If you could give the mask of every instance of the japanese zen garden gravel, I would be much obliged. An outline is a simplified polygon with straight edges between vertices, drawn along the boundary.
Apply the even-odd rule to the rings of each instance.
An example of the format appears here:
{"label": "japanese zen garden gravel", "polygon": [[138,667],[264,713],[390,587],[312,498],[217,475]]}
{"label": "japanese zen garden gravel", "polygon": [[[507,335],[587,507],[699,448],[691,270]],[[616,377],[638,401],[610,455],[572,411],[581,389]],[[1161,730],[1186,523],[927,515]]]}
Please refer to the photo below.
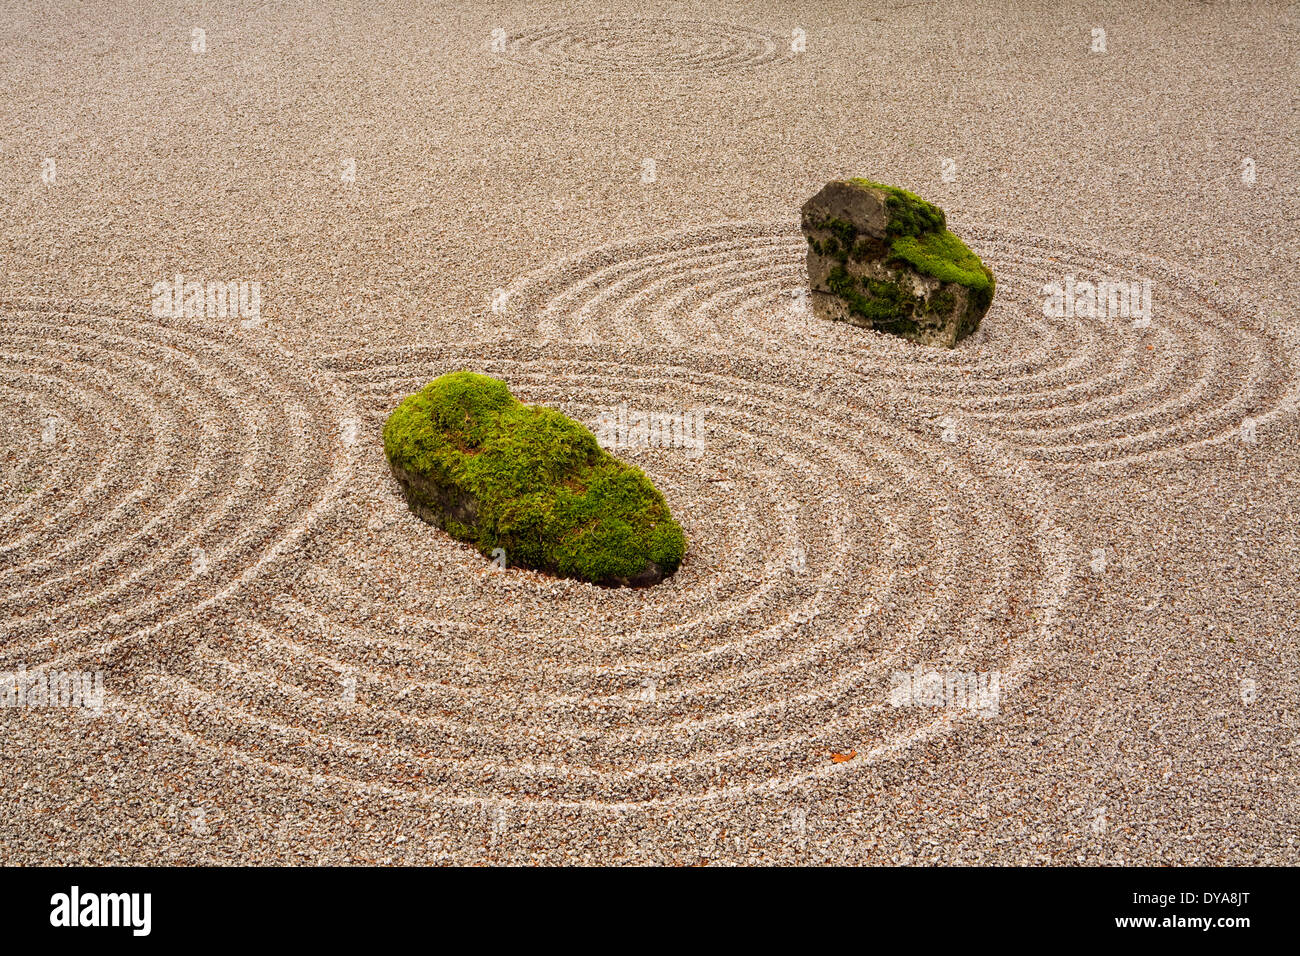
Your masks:
{"label": "japanese zen garden gravel", "polygon": [[[0,707],[0,859],[7,863],[734,863],[1296,864],[1299,814],[1300,426],[1295,415],[1297,184],[1293,13],[1286,5],[1132,6],[1105,16],[969,3],[926,5],[675,3],[664,13],[629,4],[271,7],[250,14],[80,8],[75,20],[21,0],[7,5],[0,189],[0,672],[102,674],[103,707]],[[406,397],[458,370],[496,378],[518,399],[576,421],[656,488],[687,544],[680,568],[651,587],[608,588],[499,561],[412,514],[384,455],[384,422]],[[811,304],[799,208],[828,182],[861,177],[922,196],[997,279],[988,314],[950,349],[821,318]],[[191,282],[242,283],[222,308],[184,311]]]}

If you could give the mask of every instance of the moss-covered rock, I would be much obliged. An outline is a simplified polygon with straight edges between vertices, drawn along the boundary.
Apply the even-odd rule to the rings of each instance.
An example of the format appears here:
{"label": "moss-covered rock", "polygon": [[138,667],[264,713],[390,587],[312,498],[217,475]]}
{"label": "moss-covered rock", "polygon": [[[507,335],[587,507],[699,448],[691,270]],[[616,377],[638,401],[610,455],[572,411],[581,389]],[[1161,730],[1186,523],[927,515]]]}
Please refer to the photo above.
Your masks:
{"label": "moss-covered rock", "polygon": [[588,429],[553,409],[519,403],[501,380],[463,371],[445,374],[404,400],[390,415],[384,427],[385,454],[413,512],[489,556],[501,548],[509,564],[610,586],[648,586],[676,572],[686,550],[685,534],[671,516],[663,498],[643,472],[606,454]]}
{"label": "moss-covered rock", "polygon": [[992,301],[995,285],[992,274],[966,245],[946,228],[946,216],[940,208],[905,190],[863,179],[832,181],[802,207],[802,228],[809,244],[808,267],[813,306],[817,315],[899,335],[921,343],[951,347],[976,330]]}

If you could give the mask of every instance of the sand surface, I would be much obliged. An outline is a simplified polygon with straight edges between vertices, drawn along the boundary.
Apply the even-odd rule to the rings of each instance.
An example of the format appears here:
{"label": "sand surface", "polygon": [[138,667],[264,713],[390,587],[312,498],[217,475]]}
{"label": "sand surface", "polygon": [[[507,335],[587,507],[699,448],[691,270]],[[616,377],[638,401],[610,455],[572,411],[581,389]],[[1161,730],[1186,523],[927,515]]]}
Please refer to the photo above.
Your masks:
{"label": "sand surface", "polygon": [[[1300,594],[1297,183],[1300,14],[1293,3],[1014,4],[997,12],[972,3],[306,4],[14,3],[0,29],[0,672],[103,672],[105,708],[0,708],[0,863],[1300,863]],[[503,376],[516,394],[597,426],[603,415],[666,415],[678,440],[611,448],[652,476],[690,537],[688,560],[667,584],[614,592],[494,565],[408,514],[382,458],[382,419],[406,393],[456,367]],[[949,353],[814,319],[803,306],[798,206],[830,178],[886,179],[933,199],[999,278],[996,301],[978,334]],[[1045,317],[1042,286],[1067,278],[1151,282],[1150,325],[1122,315]],[[175,277],[259,283],[258,314],[155,317],[153,285]],[[898,702],[900,674],[995,676],[995,707]]]}

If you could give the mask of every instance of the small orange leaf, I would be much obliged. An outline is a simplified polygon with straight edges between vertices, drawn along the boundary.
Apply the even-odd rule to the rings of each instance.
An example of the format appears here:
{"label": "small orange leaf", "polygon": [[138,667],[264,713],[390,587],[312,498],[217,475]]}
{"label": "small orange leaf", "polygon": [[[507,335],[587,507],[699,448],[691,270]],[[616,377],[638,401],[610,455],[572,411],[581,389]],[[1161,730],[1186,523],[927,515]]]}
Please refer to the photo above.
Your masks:
{"label": "small orange leaf", "polygon": [[856,750],[850,750],[847,754],[835,752],[832,751],[831,758],[834,763],[844,763],[856,757]]}

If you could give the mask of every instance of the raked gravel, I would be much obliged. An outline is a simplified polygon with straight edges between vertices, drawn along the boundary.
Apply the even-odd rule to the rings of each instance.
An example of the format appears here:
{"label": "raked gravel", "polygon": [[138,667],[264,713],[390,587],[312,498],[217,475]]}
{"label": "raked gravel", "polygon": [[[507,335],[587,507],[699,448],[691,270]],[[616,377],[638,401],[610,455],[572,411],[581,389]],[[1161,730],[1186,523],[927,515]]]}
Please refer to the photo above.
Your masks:
{"label": "raked gravel", "polygon": [[[0,863],[735,863],[1296,864],[1299,815],[1297,354],[1295,6],[1078,5],[844,4],[514,4],[447,12],[411,2],[284,10],[219,3],[109,11],[18,2],[1,28],[0,419],[0,670],[103,672],[104,709],[2,708]],[[499,566],[409,515],[382,459],[381,422],[401,397],[455,367],[503,376],[519,397],[559,408],[595,428],[652,413],[667,440],[606,428],[610,450],[647,470],[687,531],[691,551],[676,576],[653,590],[604,590]],[[829,177],[885,178],[932,198],[999,277],[998,297],[978,334],[950,353],[814,320],[805,304],[797,207]],[[175,277],[260,283],[260,316],[154,317],[150,288]],[[1150,315],[1045,317],[1042,286],[1067,279],[1149,281]],[[995,696],[915,704],[898,696],[902,681],[930,672],[997,680]]]}

